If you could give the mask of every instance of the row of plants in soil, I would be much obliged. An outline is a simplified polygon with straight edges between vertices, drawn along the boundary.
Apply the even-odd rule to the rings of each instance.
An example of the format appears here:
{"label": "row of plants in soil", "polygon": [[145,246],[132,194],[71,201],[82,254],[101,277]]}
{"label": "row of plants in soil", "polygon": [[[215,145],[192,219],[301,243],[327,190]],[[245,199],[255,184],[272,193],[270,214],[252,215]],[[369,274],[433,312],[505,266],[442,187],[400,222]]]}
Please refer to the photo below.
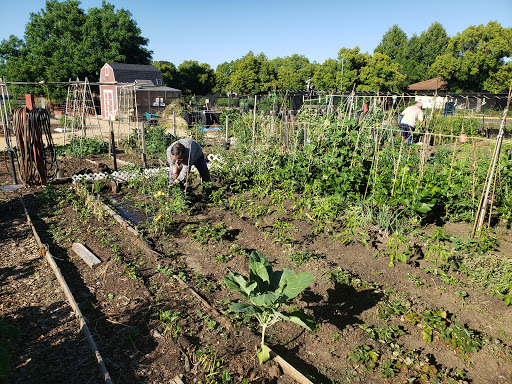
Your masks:
{"label": "row of plants in soil", "polygon": [[[211,168],[215,183],[208,207],[204,204],[206,185],[187,189],[186,193],[170,186],[165,172],[150,181],[141,177],[130,182],[124,197],[146,214],[147,221],[138,225],[151,243],[160,248],[166,240],[187,233],[198,243],[210,246],[217,241],[228,241],[230,230],[225,224],[204,222],[187,223],[187,216],[192,211],[203,211],[216,206],[242,218],[260,232],[264,240],[290,248],[290,260],[298,267],[321,257],[307,249],[307,242],[319,237],[327,237],[344,245],[359,243],[377,251],[375,256],[388,258],[390,269],[399,262],[410,263],[420,259],[430,265],[422,270],[446,284],[460,287],[458,294],[462,299],[468,295],[466,291],[476,287],[488,293],[503,298],[509,305],[512,279],[510,260],[496,258],[491,253],[499,247],[498,237],[491,231],[483,231],[475,238],[459,239],[438,228],[429,237],[424,234],[425,224],[442,224],[451,221],[472,221],[482,189],[492,151],[492,146],[450,144],[426,153],[419,149],[405,147],[400,139],[384,129],[357,129],[352,121],[344,125],[332,117],[328,117],[315,126],[305,125],[296,132],[280,130],[260,132],[256,137],[250,133],[254,128],[245,121],[241,126],[246,134],[237,137],[235,151],[222,152],[223,161]],[[467,328],[452,315],[440,308],[427,308],[420,311],[396,311],[403,328],[422,329],[421,338],[426,342],[444,340],[464,359],[479,351],[491,338]],[[445,374],[417,351],[396,352],[389,347],[383,354],[375,343],[365,343],[352,350],[351,356],[358,365],[382,376],[423,370],[423,375]],[[491,223],[508,222],[510,211],[510,154],[505,151],[500,160],[499,175],[494,191],[494,203]],[[231,252],[222,252],[214,256],[213,262],[230,263],[236,256]],[[454,376],[446,375],[435,380],[465,380],[461,372]],[[419,285],[424,284],[413,274],[408,278]],[[379,236],[387,241],[376,247],[375,239]],[[370,335],[382,334],[382,330],[372,328]],[[482,274],[490,265],[493,269],[493,274]],[[422,241],[412,241],[413,236],[423,236]],[[213,291],[226,291],[220,284]],[[409,366],[411,361],[419,361],[413,368]],[[305,145],[300,142],[302,137],[308,137]],[[259,353],[266,352],[263,343]],[[338,378],[339,372],[328,377]],[[391,302],[388,296],[382,302]]]}
{"label": "row of plants in soil", "polygon": [[[491,294],[503,298],[508,306],[511,302],[512,267],[508,259],[497,259],[487,255],[499,247],[499,240],[494,228],[500,224],[509,225],[512,213],[512,157],[510,149],[505,149],[500,159],[489,221],[492,229],[483,231],[473,238],[459,239],[439,228],[429,237],[425,237],[420,249],[411,249],[409,234],[421,233],[427,224],[442,225],[447,222],[465,221],[471,223],[477,210],[493,148],[487,145],[454,145],[440,146],[426,153],[419,149],[404,147],[403,142],[385,130],[365,129],[348,131],[335,120],[326,119],[314,134],[318,138],[307,145],[298,146],[288,153],[282,153],[269,143],[280,141],[279,131],[258,145],[253,152],[251,144],[241,139],[234,151],[222,151],[222,161],[213,164],[211,171],[218,186],[209,197],[212,204],[231,209],[238,215],[251,219],[255,226],[274,240],[282,243],[297,244],[301,241],[296,234],[303,223],[307,223],[312,236],[322,233],[330,233],[344,243],[359,242],[368,244],[372,230],[389,237],[386,252],[391,265],[417,255],[431,261],[440,274],[452,271],[463,273]],[[174,215],[184,213],[184,202],[169,185],[165,172],[148,184],[141,178],[130,183],[130,187],[145,197],[134,201],[153,219],[147,225],[150,233],[172,233]],[[489,266],[493,272],[481,274]]]}
{"label": "row of plants in soil", "polygon": [[[332,239],[346,245],[357,242],[367,245],[372,241],[367,227],[376,223],[354,219],[358,207],[351,207],[349,216],[330,217],[331,222],[326,224],[323,216],[315,215],[313,210],[305,209],[301,212],[293,205],[294,195],[285,196],[282,190],[276,190],[265,196],[258,187],[253,190],[245,189],[238,195],[220,187],[210,196],[212,205],[224,208],[243,218],[257,228],[261,228],[263,238],[291,247],[290,260],[298,266],[320,257],[301,246],[303,240],[294,232],[299,222],[305,218],[309,221],[309,233],[302,233],[302,237],[328,234]],[[188,197],[179,189],[169,187],[166,173],[150,181],[142,178],[131,182],[125,196],[130,201],[140,201],[143,194],[147,201],[139,207],[148,211],[148,222],[139,226],[156,244],[166,243],[161,236],[179,236],[184,232],[200,244],[208,246],[208,252],[213,252],[212,244],[229,240],[231,231],[224,223],[202,222],[183,224],[183,214],[188,215],[192,206],[206,197],[202,194],[204,186],[188,193]],[[419,324],[423,328],[422,337],[425,341],[443,339],[464,358],[480,350],[483,342],[480,335],[460,324],[455,317],[440,309],[431,309],[419,312],[397,311],[396,316],[403,316],[412,327]],[[443,269],[457,258],[450,256],[458,250],[461,256],[474,253],[485,255],[497,245],[496,240],[490,233],[484,233],[480,238],[468,240],[458,240],[439,229],[424,253],[431,264],[430,272],[448,284],[465,285]],[[394,355],[397,359],[378,360],[382,353],[377,353],[366,344],[351,354],[356,362],[369,356],[369,370],[377,372],[383,377],[390,377],[403,371],[424,378],[428,374],[447,378],[446,373],[418,351],[405,351]],[[408,262],[412,252],[404,234],[398,231],[390,232],[388,227],[389,238],[388,249],[380,253],[394,262],[399,261]],[[235,257],[245,253],[233,243],[226,251],[211,256],[214,263],[228,263]],[[463,380],[464,374],[460,372],[449,380]],[[411,280],[421,284],[415,276],[410,276]],[[457,245],[452,248],[448,248],[448,243]],[[380,361],[372,366],[371,361]]]}
{"label": "row of plants in soil", "polygon": [[[179,278],[198,291],[207,293],[217,289],[217,283],[198,272],[192,272],[181,259],[179,252],[163,244],[159,245],[160,257],[148,253],[133,239],[119,230],[118,225],[98,203],[93,193],[99,189],[93,185],[80,184],[74,189],[49,186],[35,196],[34,202],[36,221],[43,220],[48,228],[41,233],[42,240],[50,245],[50,250],[60,260],[69,260],[80,266],[80,261],[71,257],[68,252],[74,242],[80,242],[86,245],[108,265],[108,279],[115,280],[104,287],[104,271],[93,273],[90,277],[86,271],[82,275],[86,287],[94,287],[93,298],[79,302],[84,315],[93,326],[93,331],[101,336],[99,347],[115,380],[128,382],[136,376],[135,371],[144,359],[142,353],[156,336],[160,340],[158,350],[182,351],[179,358],[182,369],[172,375],[179,374],[183,380],[196,380],[203,383],[249,383],[250,379],[267,376],[256,364],[250,363],[242,373],[239,368],[247,360],[252,360],[252,353],[241,347],[240,340],[251,340],[251,334],[245,334],[244,329],[226,329],[212,313],[182,288],[174,276]],[[70,282],[72,290],[80,293],[85,288]],[[161,378],[155,380],[164,380],[164,373],[156,372]],[[187,366],[183,365],[183,359],[188,360]],[[86,269],[82,264],[81,272]],[[66,263],[61,267],[66,270]]]}

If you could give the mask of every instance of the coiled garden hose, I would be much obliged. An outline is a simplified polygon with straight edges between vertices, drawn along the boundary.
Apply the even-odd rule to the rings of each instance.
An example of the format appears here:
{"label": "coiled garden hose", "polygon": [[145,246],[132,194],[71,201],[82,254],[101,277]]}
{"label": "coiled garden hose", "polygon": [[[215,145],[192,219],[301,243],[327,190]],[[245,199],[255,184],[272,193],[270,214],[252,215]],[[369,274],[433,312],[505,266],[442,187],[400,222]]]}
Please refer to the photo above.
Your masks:
{"label": "coiled garden hose", "polygon": [[15,108],[13,112],[13,126],[19,149],[20,162],[19,169],[20,177],[24,183],[30,185],[45,184],[47,180],[55,178],[57,170],[57,163],[55,149],[51,133],[49,115],[45,109],[36,108],[30,111],[25,108]]}

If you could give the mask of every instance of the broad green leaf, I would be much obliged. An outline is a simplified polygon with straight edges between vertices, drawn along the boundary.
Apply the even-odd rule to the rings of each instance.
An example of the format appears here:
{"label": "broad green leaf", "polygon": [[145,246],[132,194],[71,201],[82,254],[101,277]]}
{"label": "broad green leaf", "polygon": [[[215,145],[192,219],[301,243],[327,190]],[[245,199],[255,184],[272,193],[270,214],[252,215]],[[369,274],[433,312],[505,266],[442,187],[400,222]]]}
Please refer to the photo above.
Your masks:
{"label": "broad green leaf", "polygon": [[257,282],[257,291],[260,293],[266,292],[268,288],[270,281],[270,277],[272,274],[272,267],[264,255],[257,251],[253,251],[249,258],[249,267],[250,271],[249,276],[249,280]]}
{"label": "broad green leaf", "polygon": [[283,273],[283,271],[276,271],[272,273],[270,277],[270,285],[269,290],[275,291],[279,291],[278,290]]}
{"label": "broad green leaf", "polygon": [[284,300],[288,300],[294,298],[313,282],[315,278],[310,272],[304,272],[296,275],[292,270],[293,274],[287,273],[287,269],[282,272],[284,272],[280,282],[280,286],[284,287],[282,290]]}
{"label": "broad green leaf", "polygon": [[237,312],[241,312],[250,314],[255,313],[261,313],[261,310],[257,307],[253,305],[249,304],[241,303],[235,303],[231,305],[230,305],[229,309],[232,311]]}
{"label": "broad green leaf", "polygon": [[423,329],[422,333],[422,337],[424,341],[430,342],[432,341],[432,337],[433,333],[432,328],[428,326],[427,326]]}
{"label": "broad green leaf", "polygon": [[277,295],[273,294],[262,294],[264,295],[253,296],[250,298],[252,303],[255,305],[263,307],[274,307],[276,302],[279,298]]}
{"label": "broad green leaf", "polygon": [[257,352],[257,354],[260,364],[262,364],[270,359],[270,349],[265,345],[263,345],[261,351]]}
{"label": "broad green leaf", "polygon": [[314,319],[307,315],[303,312],[299,310],[297,310],[292,312],[286,313],[288,312],[282,312],[281,314],[286,316],[284,317],[283,315],[283,319],[291,321],[311,331],[315,330],[315,326]]}
{"label": "broad green leaf", "polygon": [[231,275],[225,276],[224,280],[229,289],[235,292],[239,292],[247,299],[256,287],[258,283],[247,281],[241,274],[231,272]]}

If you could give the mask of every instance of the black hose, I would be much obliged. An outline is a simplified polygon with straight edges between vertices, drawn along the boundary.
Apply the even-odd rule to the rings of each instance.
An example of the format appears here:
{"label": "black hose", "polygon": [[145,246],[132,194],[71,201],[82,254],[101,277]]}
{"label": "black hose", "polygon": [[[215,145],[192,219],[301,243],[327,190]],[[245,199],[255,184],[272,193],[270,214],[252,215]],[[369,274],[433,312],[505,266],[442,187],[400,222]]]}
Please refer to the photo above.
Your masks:
{"label": "black hose", "polygon": [[47,180],[55,178],[57,171],[57,167],[56,152],[51,133],[49,116],[46,109],[36,108],[28,112],[26,108],[16,108],[13,113],[13,126],[20,152],[20,165],[19,169],[20,177],[25,184],[33,185],[40,184],[45,184]]}

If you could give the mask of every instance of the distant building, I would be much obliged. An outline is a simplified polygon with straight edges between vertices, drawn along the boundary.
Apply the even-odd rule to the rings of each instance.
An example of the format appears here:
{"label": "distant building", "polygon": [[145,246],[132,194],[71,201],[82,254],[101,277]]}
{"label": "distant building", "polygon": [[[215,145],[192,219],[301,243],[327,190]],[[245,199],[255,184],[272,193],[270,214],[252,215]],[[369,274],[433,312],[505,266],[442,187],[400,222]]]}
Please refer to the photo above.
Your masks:
{"label": "distant building", "polygon": [[106,119],[127,118],[135,120],[137,114],[139,120],[144,120],[145,113],[159,113],[174,99],[181,97],[181,91],[177,89],[164,86],[162,74],[159,69],[152,65],[147,65],[116,63],[105,63],[100,72],[100,84],[101,116]]}
{"label": "distant building", "polygon": [[434,96],[437,90],[437,96],[435,102],[437,108],[442,108],[447,100],[445,96],[447,93],[446,84],[448,83],[440,77],[430,79],[420,82],[411,84],[407,86],[407,91],[415,93],[415,101],[422,102],[424,108],[432,108],[434,101]]}

